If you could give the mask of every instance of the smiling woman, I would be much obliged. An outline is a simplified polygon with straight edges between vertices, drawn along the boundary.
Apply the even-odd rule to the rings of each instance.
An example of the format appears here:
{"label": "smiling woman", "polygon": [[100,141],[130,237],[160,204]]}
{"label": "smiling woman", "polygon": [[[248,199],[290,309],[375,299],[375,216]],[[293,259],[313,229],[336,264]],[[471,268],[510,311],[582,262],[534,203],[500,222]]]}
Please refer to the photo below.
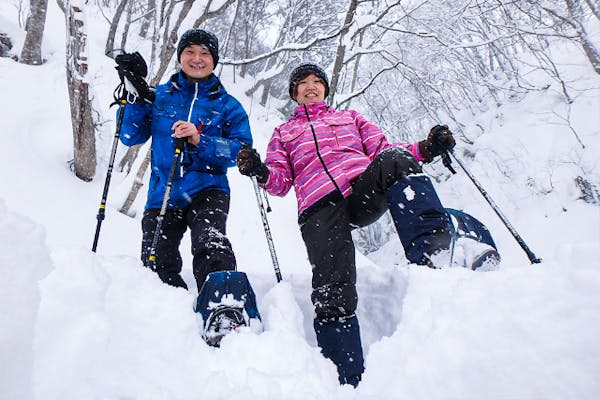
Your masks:
{"label": "smiling woman", "polygon": [[[302,64],[291,72],[289,82],[289,96],[299,104],[287,122],[276,127],[268,146],[265,164],[261,163],[258,152],[243,148],[238,155],[238,168],[242,174],[256,176],[259,183],[272,195],[285,196],[293,185],[297,197],[300,228],[313,270],[311,299],[315,308],[314,328],[317,340],[324,356],[332,360],[337,367],[340,383],[357,386],[364,370],[359,324],[355,313],[357,306],[355,251],[351,235],[353,229],[366,226],[374,222],[389,209],[392,214],[407,257],[412,263],[429,264],[433,254],[447,250],[450,244],[449,221],[429,179],[421,173],[420,161],[432,161],[423,152],[432,148],[427,140],[416,143],[389,143],[380,128],[353,110],[336,110],[324,102],[329,93],[329,83],[325,70],[314,64]],[[446,150],[453,148],[454,140],[447,126],[437,126],[432,129],[436,145]],[[406,192],[410,189],[417,195],[407,200]]]}
{"label": "smiling woman", "polygon": [[295,94],[294,99],[300,104],[306,104],[320,102],[324,101],[325,95],[325,85],[323,80],[313,74],[309,74],[306,78],[301,79],[297,84],[295,90]]}
{"label": "smiling woman", "polygon": [[[314,64],[302,64],[294,69],[290,75],[289,96],[298,103],[303,104],[321,102],[329,95],[329,85],[327,75],[323,69]],[[322,96],[318,96],[322,92]]]}

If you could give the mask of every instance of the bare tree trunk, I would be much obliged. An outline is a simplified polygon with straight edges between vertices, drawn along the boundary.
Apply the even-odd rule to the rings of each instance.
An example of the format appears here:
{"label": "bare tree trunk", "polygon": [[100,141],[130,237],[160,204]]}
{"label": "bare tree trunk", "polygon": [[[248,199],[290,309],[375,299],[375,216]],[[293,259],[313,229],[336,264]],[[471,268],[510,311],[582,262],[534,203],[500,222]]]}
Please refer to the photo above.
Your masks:
{"label": "bare tree trunk", "polygon": [[[174,53],[178,38],[177,33],[181,23],[185,18],[189,12],[193,4],[193,0],[185,0],[180,11],[178,18],[172,29],[169,28],[171,13],[172,13],[174,4],[172,2],[169,9],[166,14],[165,23],[165,30],[162,39],[163,39],[159,57],[160,63],[156,73],[151,82],[152,86],[158,84],[164,75]],[[209,0],[209,6],[212,0]]]}
{"label": "bare tree trunk", "polygon": [[[354,92],[355,89],[357,84],[359,72],[359,67],[362,56],[361,54],[358,54],[354,63],[352,74],[352,76],[350,86],[350,92]],[[357,38],[358,40],[358,47],[362,47],[364,35],[364,32],[360,32]],[[350,102],[348,102],[348,107],[350,107]]]}
{"label": "bare tree trunk", "polygon": [[150,160],[151,150],[149,149],[146,154],[143,161],[140,165],[133,184],[128,196],[123,205],[119,211],[124,214],[130,215],[129,211],[138,194],[140,189],[143,185],[143,180],[145,172],[148,167]]}
{"label": "bare tree trunk", "polygon": [[126,170],[126,174],[129,174],[130,171],[142,145],[135,145],[128,148],[126,154],[122,158],[119,163],[120,172]]}
{"label": "bare tree trunk", "polygon": [[66,8],[65,4],[63,0],[56,0],[56,2],[59,7],[62,11],[62,12],[66,14]]}
{"label": "bare tree trunk", "polygon": [[139,35],[144,38],[148,38],[148,31],[151,24],[153,20],[153,15],[157,12],[156,7],[157,7],[156,0],[148,0],[147,11],[143,18],[140,28]]}
{"label": "bare tree trunk", "polygon": [[26,35],[19,62],[31,65],[41,65],[43,62],[41,54],[41,46],[44,30],[47,10],[48,0],[30,0],[30,10],[26,25],[27,34]]}
{"label": "bare tree trunk", "polygon": [[597,19],[600,19],[600,3],[596,0],[585,0],[586,3],[593,13]]}
{"label": "bare tree trunk", "polygon": [[[158,69],[157,74],[153,81],[159,81],[165,73],[167,68],[176,49],[175,47],[178,39],[177,32],[181,24],[189,12],[193,4],[194,0],[185,0],[177,20],[170,33],[165,32],[165,38],[160,56],[160,65]],[[208,20],[222,14],[235,0],[225,0],[217,9],[210,11],[212,4],[212,0],[209,0],[202,14],[195,21],[192,28],[197,28],[202,24]]]}
{"label": "bare tree trunk", "polygon": [[149,77],[154,77],[149,80],[149,85],[155,86],[160,81],[160,77],[157,78],[158,74],[154,72],[157,70],[156,63],[160,64],[160,60],[158,56],[160,50],[161,32],[161,22],[165,7],[164,0],[159,0],[152,16],[153,17],[152,22],[151,51],[149,62]]}
{"label": "bare tree trunk", "polygon": [[586,30],[585,29],[583,21],[583,13],[578,3],[573,0],[566,0],[568,11],[570,15],[574,20],[573,26],[574,25],[585,53],[588,59],[592,65],[596,73],[600,75],[600,51],[596,48],[594,44],[590,39]]}
{"label": "bare tree trunk", "polygon": [[92,116],[88,80],[86,76],[88,68],[86,46],[87,36],[84,15],[84,9],[79,0],[66,0],[66,11],[67,38],[66,57],[67,79],[68,86],[74,142],[74,155],[73,168],[76,176],[85,181],[91,181],[95,175],[96,163],[95,138],[95,129]]}
{"label": "bare tree trunk", "polygon": [[131,26],[131,19],[133,3],[131,0],[128,4],[126,16],[126,20],[125,25],[123,29],[121,40],[120,48],[124,50],[125,50],[128,35],[130,26]]}
{"label": "bare tree trunk", "polygon": [[[232,35],[235,30],[236,22],[238,20],[240,13],[240,8],[241,10],[240,3],[242,2],[237,1],[235,10],[231,25],[230,26],[225,37],[220,46],[220,51],[225,53],[229,50],[229,46],[231,41]],[[233,44],[234,47],[230,53],[236,56],[236,44],[234,39]],[[235,83],[235,67],[234,69],[233,78]]]}
{"label": "bare tree trunk", "polygon": [[339,44],[337,49],[336,56],[331,77],[329,99],[331,104],[334,97],[339,80],[339,76],[342,69],[344,60],[346,47],[344,41],[345,36],[349,29],[349,27],[352,22],[357,6],[357,0],[350,0],[346,14],[342,31],[339,40]]}
{"label": "bare tree trunk", "polygon": [[119,23],[126,5],[129,0],[122,0],[118,5],[112,20],[111,25],[109,29],[108,35],[105,47],[105,54],[111,56],[113,59],[114,42]]}
{"label": "bare tree trunk", "polygon": [[7,34],[0,32],[0,57],[9,57],[8,52],[12,49],[13,45],[12,42],[10,38]]}

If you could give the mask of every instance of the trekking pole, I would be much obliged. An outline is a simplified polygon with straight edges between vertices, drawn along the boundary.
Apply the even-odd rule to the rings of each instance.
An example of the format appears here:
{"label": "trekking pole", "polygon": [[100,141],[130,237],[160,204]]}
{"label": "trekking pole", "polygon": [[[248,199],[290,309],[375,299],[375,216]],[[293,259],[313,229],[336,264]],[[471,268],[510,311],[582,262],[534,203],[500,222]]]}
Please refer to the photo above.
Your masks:
{"label": "trekking pole", "polygon": [[541,262],[540,258],[536,257],[515,229],[509,222],[489,195],[478,181],[474,177],[465,166],[461,160],[456,156],[452,150],[442,153],[442,157],[443,163],[453,174],[456,173],[451,166],[450,154],[484,197],[488,203],[524,251],[532,264],[536,264]]}
{"label": "trekking pole", "polygon": [[175,172],[187,138],[176,138],[172,162],[165,192],[160,212],[157,218],[157,222],[148,258],[148,267],[153,270],[155,270],[156,256],[156,250],[164,217],[166,213],[171,190],[174,179]]}
{"label": "trekking pole", "polygon": [[[116,94],[115,95],[115,102],[110,105],[119,104],[119,114],[112,146],[107,173],[102,196],[97,216],[97,224],[92,247],[92,251],[96,252],[102,223],[105,217],[105,206],[107,201],[107,197],[114,164],[123,118],[124,111],[126,100],[122,98],[118,100]],[[115,93],[120,89],[120,85],[115,91]]]}
{"label": "trekking pole", "polygon": [[254,175],[251,178],[254,188],[257,200],[258,205],[261,215],[263,226],[272,260],[278,284],[280,281],[281,283],[282,278],[273,241],[266,214],[263,201],[260,194],[260,189],[258,185],[257,179]]}

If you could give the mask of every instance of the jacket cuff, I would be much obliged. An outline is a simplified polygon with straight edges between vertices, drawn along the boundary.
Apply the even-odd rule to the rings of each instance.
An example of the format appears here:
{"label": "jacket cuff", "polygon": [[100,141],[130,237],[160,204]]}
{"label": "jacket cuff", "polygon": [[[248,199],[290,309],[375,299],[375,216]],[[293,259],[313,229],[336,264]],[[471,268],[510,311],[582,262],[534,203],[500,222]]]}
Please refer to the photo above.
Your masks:
{"label": "jacket cuff", "polygon": [[420,161],[424,163],[428,163],[432,161],[433,157],[429,150],[428,151],[427,144],[428,144],[426,140],[425,140],[418,142],[418,148],[421,159]]}

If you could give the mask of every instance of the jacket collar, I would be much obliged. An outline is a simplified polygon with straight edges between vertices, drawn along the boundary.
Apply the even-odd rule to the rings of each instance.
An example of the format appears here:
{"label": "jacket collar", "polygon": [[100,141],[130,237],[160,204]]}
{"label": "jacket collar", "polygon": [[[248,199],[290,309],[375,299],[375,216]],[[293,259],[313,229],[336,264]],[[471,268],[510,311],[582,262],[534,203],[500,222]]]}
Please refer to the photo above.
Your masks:
{"label": "jacket collar", "polygon": [[171,90],[182,90],[195,92],[197,83],[198,87],[198,91],[199,95],[218,96],[223,89],[219,79],[213,73],[205,80],[198,82],[194,82],[187,79],[184,73],[180,71],[172,76],[170,81],[171,83]]}
{"label": "jacket collar", "polygon": [[302,104],[295,107],[292,118],[303,119],[307,119],[306,111],[308,111],[308,117],[313,118],[319,116],[328,112],[330,108],[325,102],[318,102],[316,103]]}

